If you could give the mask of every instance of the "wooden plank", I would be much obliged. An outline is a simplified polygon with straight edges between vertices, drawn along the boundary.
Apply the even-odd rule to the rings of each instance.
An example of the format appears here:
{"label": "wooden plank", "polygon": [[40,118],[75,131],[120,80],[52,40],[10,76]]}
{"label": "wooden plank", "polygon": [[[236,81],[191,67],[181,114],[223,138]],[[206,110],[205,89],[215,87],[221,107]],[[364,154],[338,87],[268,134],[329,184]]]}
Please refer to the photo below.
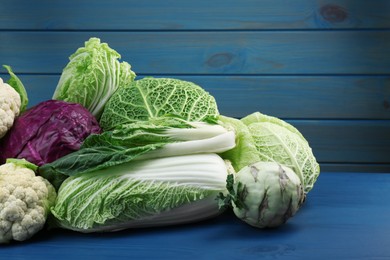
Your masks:
{"label": "wooden plank", "polygon": [[[232,117],[241,118],[255,111],[260,111],[264,113],[287,119],[306,119],[310,118],[321,119],[390,119],[390,76],[318,76],[252,76],[248,77],[242,76],[167,76],[194,82],[210,92],[216,99],[221,113]],[[60,75],[23,75],[18,75],[26,86],[30,99],[30,106],[45,100],[50,99],[58,82]],[[3,79],[8,80],[8,75],[0,74]],[[143,78],[139,75],[138,79]]]}
{"label": "wooden plank", "polygon": [[87,40],[92,36],[98,37],[122,54],[122,58],[132,64],[135,71],[140,74],[293,74],[390,74],[390,31],[327,31],[323,32],[313,31],[247,32],[105,32],[23,32],[1,31],[0,36],[0,59],[3,64],[11,64],[17,72],[38,73],[59,73],[66,64],[70,55]]}
{"label": "wooden plank", "polygon": [[383,173],[385,174],[390,173],[390,164],[380,164],[360,163],[321,163],[320,166],[321,172],[343,172],[364,173]]}
{"label": "wooden plank", "polygon": [[373,163],[386,164],[390,163],[390,120],[286,120],[298,128],[308,141],[313,150],[313,152],[320,163]]}
{"label": "wooden plank", "polygon": [[280,0],[243,0],[239,1],[229,0],[199,0],[194,2],[175,0],[158,1],[148,0],[141,1],[131,0],[118,0],[114,2],[98,0],[70,1],[61,0],[53,2],[49,0],[38,1],[13,0],[15,1],[3,1],[0,5],[0,10],[3,10],[0,19],[0,29],[7,30],[13,29],[32,30],[200,30],[283,29],[372,28],[390,28],[390,3],[385,0],[368,1],[360,0],[353,1],[345,0],[321,0],[317,1],[307,0],[288,1]]}

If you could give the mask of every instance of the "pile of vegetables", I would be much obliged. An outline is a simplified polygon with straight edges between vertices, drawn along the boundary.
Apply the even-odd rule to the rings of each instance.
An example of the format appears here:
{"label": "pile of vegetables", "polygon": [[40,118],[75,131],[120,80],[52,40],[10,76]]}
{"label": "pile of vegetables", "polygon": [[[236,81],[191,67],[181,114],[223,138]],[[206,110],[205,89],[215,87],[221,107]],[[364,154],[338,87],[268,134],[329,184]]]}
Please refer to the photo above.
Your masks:
{"label": "pile of vegetables", "polygon": [[63,228],[85,233],[92,232],[110,232],[130,228],[161,226],[195,222],[216,216],[231,208],[237,217],[252,226],[260,228],[273,228],[282,225],[302,207],[320,172],[319,166],[307,141],[297,129],[283,120],[257,112],[240,119],[233,118],[220,114],[215,98],[203,88],[195,83],[172,78],[157,78],[149,77],[137,79],[128,62],[120,62],[121,55],[97,38],[91,38],[72,55],[62,73],[52,98],[27,109],[28,98],[24,86],[9,66],[5,66],[10,74],[8,83],[0,82],[0,184],[0,243],[7,243],[13,240],[23,241],[31,237],[50,223],[50,228]]}

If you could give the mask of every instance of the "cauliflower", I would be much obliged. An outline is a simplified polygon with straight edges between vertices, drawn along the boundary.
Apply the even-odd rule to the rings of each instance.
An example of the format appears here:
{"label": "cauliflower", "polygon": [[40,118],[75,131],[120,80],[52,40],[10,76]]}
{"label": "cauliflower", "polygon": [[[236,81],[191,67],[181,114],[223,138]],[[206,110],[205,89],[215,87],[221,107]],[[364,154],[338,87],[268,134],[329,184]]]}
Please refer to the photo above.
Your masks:
{"label": "cauliflower", "polygon": [[0,165],[0,243],[7,243],[12,240],[23,241],[30,238],[44,227],[50,208],[54,203],[56,198],[56,192],[53,186],[45,179],[40,176],[36,176],[34,171],[38,167],[22,159],[9,159],[6,164]]}
{"label": "cauliflower", "polygon": [[26,109],[28,102],[28,98],[26,90],[23,84],[19,78],[14,74],[10,66],[6,65],[3,65],[10,75],[10,78],[6,84],[0,77],[0,140],[12,126],[16,117]]}
{"label": "cauliflower", "polygon": [[21,103],[21,98],[17,91],[8,84],[3,82],[3,81],[0,77],[0,138],[2,138],[12,126],[14,121],[15,117],[19,115]]}

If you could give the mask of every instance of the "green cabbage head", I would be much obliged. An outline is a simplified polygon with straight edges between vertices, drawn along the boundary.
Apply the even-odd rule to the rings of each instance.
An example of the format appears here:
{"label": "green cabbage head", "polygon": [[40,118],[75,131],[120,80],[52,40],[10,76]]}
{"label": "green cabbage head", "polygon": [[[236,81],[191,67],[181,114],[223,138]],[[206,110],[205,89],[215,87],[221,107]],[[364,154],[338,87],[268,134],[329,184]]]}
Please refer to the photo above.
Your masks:
{"label": "green cabbage head", "polygon": [[129,87],[119,89],[110,99],[107,103],[100,120],[101,127],[105,130],[109,130],[119,125],[141,121],[146,121],[151,118],[172,115],[178,116],[188,121],[204,121],[208,119],[219,115],[215,98],[199,86],[191,82],[172,78],[156,78],[148,77],[132,82]]}
{"label": "green cabbage head", "polygon": [[274,162],[284,165],[294,170],[294,171],[299,177],[304,186],[304,190],[307,194],[311,190],[318,177],[320,172],[320,168],[308,142],[300,132],[292,125],[278,118],[262,114],[262,113],[257,112],[241,119],[242,122],[247,125],[249,131],[254,141],[261,161]]}
{"label": "green cabbage head", "polygon": [[236,172],[251,164],[259,162],[275,162],[290,168],[297,174],[303,184],[305,193],[308,193],[312,188],[318,177],[320,172],[320,168],[308,142],[296,127],[278,118],[266,115],[256,112],[245,117],[240,120],[224,116],[219,116],[219,124],[230,130],[234,130],[236,134],[236,147],[220,155],[225,159],[229,159]]}
{"label": "green cabbage head", "polygon": [[78,103],[87,108],[98,120],[106,103],[113,93],[119,88],[129,85],[135,79],[135,74],[131,69],[130,63],[124,62],[119,62],[121,55],[117,52],[109,47],[107,43],[101,43],[99,38],[91,38],[85,43],[85,47],[81,47],[69,57],[70,60],[64,69],[52,98],[58,100],[63,100],[69,102]]}

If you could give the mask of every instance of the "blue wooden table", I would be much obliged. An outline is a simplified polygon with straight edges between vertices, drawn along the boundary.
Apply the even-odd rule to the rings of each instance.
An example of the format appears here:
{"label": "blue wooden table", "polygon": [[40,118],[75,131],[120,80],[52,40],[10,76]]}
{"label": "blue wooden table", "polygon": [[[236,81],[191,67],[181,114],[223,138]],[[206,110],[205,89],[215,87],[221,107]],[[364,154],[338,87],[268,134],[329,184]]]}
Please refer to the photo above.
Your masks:
{"label": "blue wooden table", "polygon": [[128,230],[115,233],[85,234],[62,230],[43,231],[32,239],[22,243],[14,243],[0,247],[0,259],[147,259],[316,259],[375,259],[379,260],[390,259],[390,174],[382,173],[361,173],[329,172],[321,174],[314,188],[309,194],[306,203],[300,211],[284,225],[277,229],[267,230],[253,228],[237,219],[232,212],[228,211],[216,218],[199,223],[169,227]]}

